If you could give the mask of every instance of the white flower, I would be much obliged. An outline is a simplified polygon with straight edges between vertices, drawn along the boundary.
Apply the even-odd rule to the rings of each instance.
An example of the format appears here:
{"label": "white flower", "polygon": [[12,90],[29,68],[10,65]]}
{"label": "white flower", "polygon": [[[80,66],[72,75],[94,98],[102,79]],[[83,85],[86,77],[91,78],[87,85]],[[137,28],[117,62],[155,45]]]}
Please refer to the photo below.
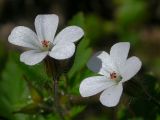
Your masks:
{"label": "white flower", "polygon": [[55,35],[57,28],[59,19],[57,15],[53,14],[49,14],[47,15],[37,15],[37,17],[35,19],[35,25],[36,33],[34,32],[30,29],[26,27],[22,26],[15,27],[12,31],[8,38],[9,42],[13,44],[31,49],[32,49],[21,54],[20,58],[20,62],[21,61],[28,65],[34,65],[40,62],[48,55],[56,59],[60,60],[69,58],[73,55],[75,51],[75,47],[74,42],[78,41],[84,34],[83,30],[79,27],[75,26],[69,26],[65,28],[55,37]]}
{"label": "white flower", "polygon": [[107,53],[103,51],[96,54],[90,59],[87,65],[89,69],[100,74],[100,76],[96,76],[87,78],[81,82],[79,90],[81,95],[84,97],[86,97],[94,95],[102,91],[103,91],[100,96],[100,102],[104,105],[110,107],[116,106],[119,102],[120,98],[122,94],[123,88],[123,83],[128,80],[132,78],[140,69],[142,64],[140,60],[136,57],[135,56],[131,57],[128,60],[127,58],[130,46],[131,45],[127,42],[121,42],[112,46],[111,50],[110,51],[110,55]]}

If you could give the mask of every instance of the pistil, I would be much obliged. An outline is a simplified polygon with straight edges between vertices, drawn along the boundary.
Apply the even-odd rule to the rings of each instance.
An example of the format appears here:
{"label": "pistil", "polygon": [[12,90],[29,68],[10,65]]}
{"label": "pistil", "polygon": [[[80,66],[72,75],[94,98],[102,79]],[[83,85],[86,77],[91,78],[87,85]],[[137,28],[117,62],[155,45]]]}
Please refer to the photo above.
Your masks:
{"label": "pistil", "polygon": [[114,71],[111,73],[110,74],[110,79],[115,81],[118,82],[122,80],[122,76]]}

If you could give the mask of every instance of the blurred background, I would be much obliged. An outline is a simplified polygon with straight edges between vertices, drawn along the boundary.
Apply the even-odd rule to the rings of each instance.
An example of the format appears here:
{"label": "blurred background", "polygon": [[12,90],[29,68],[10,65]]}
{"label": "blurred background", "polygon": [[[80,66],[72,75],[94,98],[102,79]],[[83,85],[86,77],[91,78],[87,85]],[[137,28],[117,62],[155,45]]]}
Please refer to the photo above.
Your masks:
{"label": "blurred background", "polygon": [[[60,18],[58,31],[69,25],[76,25],[82,27],[85,32],[85,36],[77,45],[77,49],[74,62],[70,69],[66,71],[64,75],[61,76],[59,84],[60,92],[59,90],[60,101],[62,108],[62,112],[66,120],[160,120],[160,0],[0,0],[0,120],[60,120],[57,114],[54,110],[54,103],[52,89],[52,79],[46,74],[43,63],[31,67],[23,64],[19,60],[19,55],[25,49],[9,44],[8,41],[8,36],[13,28],[16,26],[26,26],[34,30],[34,19],[39,14],[57,14]],[[87,69],[86,64],[89,58],[97,51],[104,50],[108,52],[111,46],[115,43],[120,41],[129,41],[131,45],[130,57],[134,55],[140,58],[144,64],[138,75],[124,85],[124,93],[118,106],[112,108],[108,108],[101,105],[99,101],[99,95],[88,98],[81,98],[78,90],[80,82],[86,77],[94,75],[91,71]]]}

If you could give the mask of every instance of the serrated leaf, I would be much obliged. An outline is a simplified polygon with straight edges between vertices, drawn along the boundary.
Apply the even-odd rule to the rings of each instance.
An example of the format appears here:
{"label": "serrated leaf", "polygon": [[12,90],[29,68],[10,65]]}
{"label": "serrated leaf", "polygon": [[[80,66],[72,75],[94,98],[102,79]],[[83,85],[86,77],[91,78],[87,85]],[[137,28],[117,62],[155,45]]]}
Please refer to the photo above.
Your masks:
{"label": "serrated leaf", "polygon": [[84,67],[85,67],[87,62],[88,62],[88,60],[90,57],[92,53],[92,49],[88,47],[89,43],[89,39],[85,38],[83,38],[83,39],[78,46],[76,54],[75,59],[73,66],[69,72],[68,74],[69,78],[72,78],[75,73],[79,71]]}

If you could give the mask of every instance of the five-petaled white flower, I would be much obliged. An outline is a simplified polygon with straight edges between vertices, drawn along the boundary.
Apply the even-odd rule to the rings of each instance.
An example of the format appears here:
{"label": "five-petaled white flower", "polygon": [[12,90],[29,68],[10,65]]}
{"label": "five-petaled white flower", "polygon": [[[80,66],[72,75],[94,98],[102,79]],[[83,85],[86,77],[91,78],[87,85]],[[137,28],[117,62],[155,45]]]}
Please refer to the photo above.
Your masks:
{"label": "five-petaled white flower", "polygon": [[128,54],[130,46],[131,45],[127,42],[121,42],[112,46],[111,50],[110,51],[110,55],[107,53],[103,51],[96,54],[90,59],[87,65],[89,69],[100,74],[102,76],[96,76],[87,78],[81,82],[79,90],[81,95],[84,97],[86,97],[94,95],[102,91],[103,91],[101,95],[100,96],[100,102],[104,105],[110,107],[116,106],[119,102],[123,89],[123,83],[128,80],[130,79],[140,70],[142,62],[141,64],[141,62],[138,58],[134,56],[127,59]]}
{"label": "five-petaled white flower", "polygon": [[69,26],[65,28],[55,37],[54,37],[56,32],[59,20],[58,16],[54,14],[50,14],[46,15],[37,15],[37,17],[35,19],[35,27],[37,35],[30,29],[26,27],[22,26],[15,27],[12,31],[8,38],[9,42],[13,44],[31,49],[32,49],[21,54],[20,58],[20,62],[21,61],[28,65],[34,65],[40,62],[48,55],[56,59],[60,60],[69,58],[73,55],[75,51],[75,47],[74,42],[78,41],[84,34],[83,30],[79,27],[75,26]]}

